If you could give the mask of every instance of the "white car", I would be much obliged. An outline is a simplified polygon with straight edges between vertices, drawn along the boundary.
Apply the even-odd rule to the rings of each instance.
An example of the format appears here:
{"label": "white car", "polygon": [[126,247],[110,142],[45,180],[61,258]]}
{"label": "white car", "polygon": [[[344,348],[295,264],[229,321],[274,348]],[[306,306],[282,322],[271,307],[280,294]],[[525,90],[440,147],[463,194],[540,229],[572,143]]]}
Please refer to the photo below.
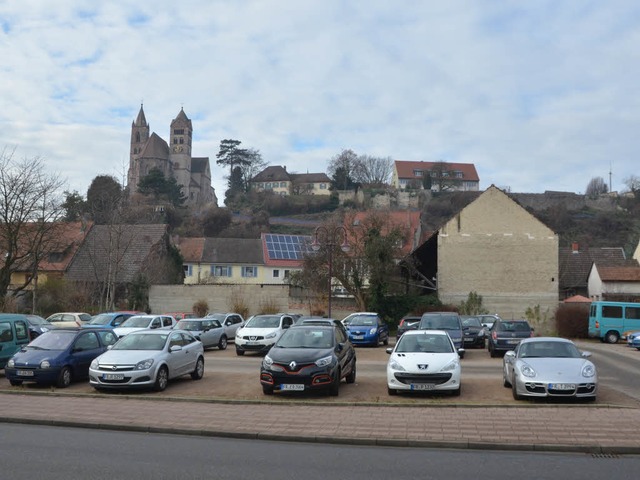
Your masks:
{"label": "white car", "polygon": [[204,351],[202,343],[187,331],[179,330],[161,330],[157,329],[133,332],[118,340],[110,349],[93,360],[89,369],[89,382],[97,390],[131,388],[152,388],[159,392],[166,388],[169,380],[189,373],[194,380],[202,379],[204,371]]}
{"label": "white car", "polygon": [[587,359],[592,355],[588,352],[581,352],[570,340],[554,337],[533,337],[524,339],[517,345],[513,351],[507,351],[503,359],[503,383],[505,387],[511,387],[514,399],[518,400],[528,397],[584,398],[591,401],[596,400],[597,390],[597,374],[595,365]]}
{"label": "white car", "polygon": [[440,330],[410,330],[403,334],[394,348],[386,349],[391,356],[387,366],[387,382],[389,395],[394,395],[401,391],[416,391],[420,392],[437,391],[448,391],[457,397],[461,392],[461,377],[460,356],[447,332]]}
{"label": "white car", "polygon": [[91,315],[81,312],[62,312],[51,315],[45,320],[52,324],[56,328],[71,328],[80,327],[92,319]]}
{"label": "white car", "polygon": [[236,335],[237,330],[242,327],[245,323],[243,316],[237,313],[209,313],[205,318],[218,320],[224,329],[225,334],[228,340],[234,340]]}
{"label": "white car", "polygon": [[172,329],[177,323],[173,317],[165,315],[136,315],[129,318],[122,323],[118,327],[114,328],[114,333],[120,338],[132,332],[147,329]]}
{"label": "white car", "polygon": [[245,351],[260,353],[266,353],[276,342],[279,339],[283,332],[295,323],[294,316],[286,314],[266,314],[264,315],[256,315],[249,319],[242,328],[238,329],[234,341],[237,355],[244,355]]}

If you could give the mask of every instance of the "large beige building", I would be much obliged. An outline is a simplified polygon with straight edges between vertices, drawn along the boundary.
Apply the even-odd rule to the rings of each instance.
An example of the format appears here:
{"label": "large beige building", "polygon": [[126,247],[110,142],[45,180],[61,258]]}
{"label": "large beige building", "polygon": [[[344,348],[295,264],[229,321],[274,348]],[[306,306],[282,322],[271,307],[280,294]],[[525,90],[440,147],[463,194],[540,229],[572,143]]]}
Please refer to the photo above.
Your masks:
{"label": "large beige building", "polygon": [[[505,318],[525,318],[527,310],[538,311],[541,318],[553,316],[558,303],[558,256],[559,240],[558,236],[500,189],[492,185],[474,201],[460,211],[429,238],[417,251],[425,278],[432,282],[442,302],[457,305],[466,300],[471,292],[475,292],[483,297],[484,308]],[[551,325],[537,325],[551,329]]]}

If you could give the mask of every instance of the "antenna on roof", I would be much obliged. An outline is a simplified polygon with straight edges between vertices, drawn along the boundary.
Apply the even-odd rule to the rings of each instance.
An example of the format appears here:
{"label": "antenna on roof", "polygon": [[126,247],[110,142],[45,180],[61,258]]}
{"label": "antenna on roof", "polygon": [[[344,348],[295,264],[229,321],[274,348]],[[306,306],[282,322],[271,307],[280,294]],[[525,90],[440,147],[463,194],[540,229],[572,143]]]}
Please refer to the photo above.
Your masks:
{"label": "antenna on roof", "polygon": [[609,182],[609,192],[612,192],[612,163],[610,160]]}

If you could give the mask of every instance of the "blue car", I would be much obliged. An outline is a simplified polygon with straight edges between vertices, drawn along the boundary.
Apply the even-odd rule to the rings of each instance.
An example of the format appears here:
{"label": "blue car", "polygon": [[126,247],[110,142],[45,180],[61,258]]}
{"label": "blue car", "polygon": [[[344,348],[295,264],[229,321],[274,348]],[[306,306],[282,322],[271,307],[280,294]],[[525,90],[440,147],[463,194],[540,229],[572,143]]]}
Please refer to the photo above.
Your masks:
{"label": "blue car", "polygon": [[28,344],[24,346],[10,358],[5,367],[5,375],[12,386],[18,386],[25,382],[32,382],[45,385],[55,385],[61,388],[68,387],[74,379],[87,378],[90,364],[98,356],[106,351],[108,345],[112,345],[118,340],[112,329],[78,329],[66,328],[47,331],[40,335]]}
{"label": "blue car", "polygon": [[640,331],[634,331],[636,332],[632,332],[627,335],[627,345],[632,348],[637,348],[635,349],[640,350]]}
{"label": "blue car", "polygon": [[95,316],[88,322],[82,325],[82,328],[113,328],[117,327],[126,320],[132,316],[139,314],[138,312],[111,312],[107,313],[102,313]]}
{"label": "blue car", "polygon": [[389,326],[375,313],[363,313],[359,314],[353,314],[348,317],[349,321],[346,326],[349,337],[349,341],[356,346],[377,346],[381,343],[388,346],[389,336]]}

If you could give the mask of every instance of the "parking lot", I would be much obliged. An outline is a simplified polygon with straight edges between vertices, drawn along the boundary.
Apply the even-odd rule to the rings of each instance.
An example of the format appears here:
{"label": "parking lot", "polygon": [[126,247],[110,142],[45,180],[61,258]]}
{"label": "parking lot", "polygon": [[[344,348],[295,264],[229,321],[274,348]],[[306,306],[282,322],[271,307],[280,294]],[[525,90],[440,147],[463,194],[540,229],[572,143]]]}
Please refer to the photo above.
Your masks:
{"label": "parking lot", "polygon": [[[234,347],[231,343],[225,351],[213,349],[205,351],[205,374],[201,381],[193,381],[188,376],[172,381],[164,392],[140,391],[132,394],[143,396],[227,400],[270,401],[304,400],[308,401],[352,403],[435,404],[484,404],[491,405],[524,404],[513,400],[510,389],[502,387],[502,358],[491,358],[486,350],[468,349],[462,363],[462,392],[460,397],[452,397],[446,394],[408,394],[391,397],[387,394],[386,379],[386,365],[388,357],[385,347],[371,348],[357,348],[357,378],[354,384],[341,383],[339,397],[329,397],[322,394],[304,395],[278,394],[268,397],[264,397],[258,378],[258,373],[262,356],[247,354],[241,357],[236,355]],[[18,387],[11,387],[1,372],[0,377],[0,390],[21,391],[53,391],[57,392],[114,396],[133,393],[130,391],[98,393],[86,381],[76,382],[65,390],[28,384]],[[601,378],[598,398],[595,404],[610,404],[640,407],[640,401],[624,394],[613,385]],[[615,349],[625,354],[640,357],[635,350],[625,349],[624,345],[612,345],[590,344],[596,349]],[[595,363],[600,353],[594,351]]]}

